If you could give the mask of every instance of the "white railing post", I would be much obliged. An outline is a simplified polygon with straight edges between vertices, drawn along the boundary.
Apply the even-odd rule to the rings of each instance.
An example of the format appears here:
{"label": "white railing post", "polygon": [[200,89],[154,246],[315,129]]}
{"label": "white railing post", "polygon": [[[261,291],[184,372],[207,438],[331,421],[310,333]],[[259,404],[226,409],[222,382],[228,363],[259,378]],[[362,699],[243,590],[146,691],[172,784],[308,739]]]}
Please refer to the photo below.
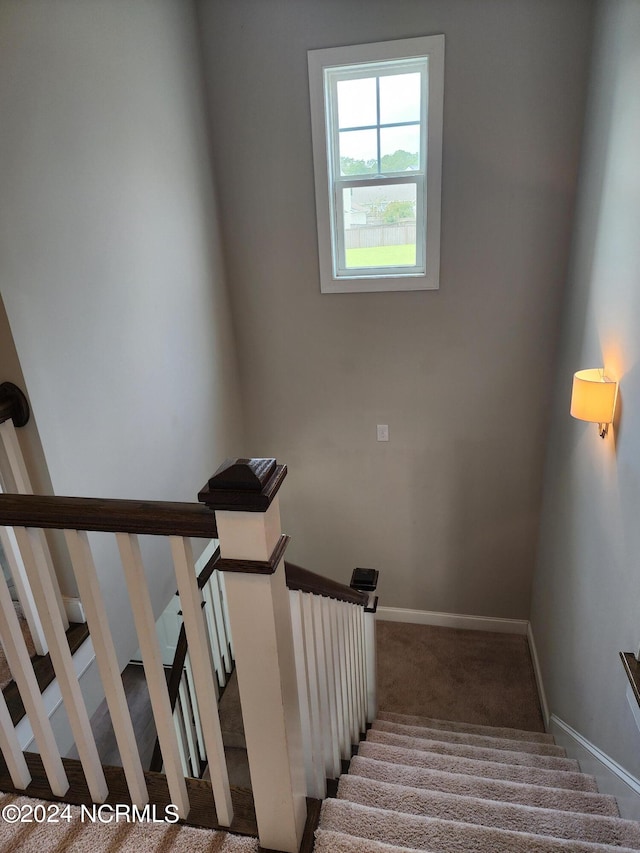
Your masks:
{"label": "white railing post", "polygon": [[278,500],[276,494],[286,474],[286,466],[278,465],[274,459],[226,460],[198,497],[215,511],[221,555],[217,568],[225,572],[225,584],[259,839],[262,847],[294,853],[299,850],[306,819],[306,792],[289,595],[286,585],[283,556],[288,539],[281,534]]}

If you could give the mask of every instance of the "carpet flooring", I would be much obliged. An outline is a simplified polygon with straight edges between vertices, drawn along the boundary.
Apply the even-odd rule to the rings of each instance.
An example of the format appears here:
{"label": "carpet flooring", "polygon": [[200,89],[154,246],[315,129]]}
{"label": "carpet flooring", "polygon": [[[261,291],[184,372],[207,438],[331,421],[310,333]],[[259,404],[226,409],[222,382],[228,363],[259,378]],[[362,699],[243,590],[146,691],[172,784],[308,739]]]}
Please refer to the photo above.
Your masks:
{"label": "carpet flooring", "polygon": [[[615,799],[598,794],[594,777],[583,774],[547,734],[456,723],[450,730],[447,721],[388,713],[374,723],[350,765],[349,773],[341,777],[335,798],[325,800],[316,836],[315,853],[396,853],[412,851],[447,853],[618,853],[640,850],[640,822],[620,819]],[[378,735],[384,734],[387,742],[380,744]]]}
{"label": "carpet flooring", "polygon": [[526,637],[512,634],[471,631],[385,621],[378,621],[376,626],[378,663],[378,706],[385,711],[432,717],[447,721],[456,721],[544,732],[544,726],[539,704],[534,674]]}

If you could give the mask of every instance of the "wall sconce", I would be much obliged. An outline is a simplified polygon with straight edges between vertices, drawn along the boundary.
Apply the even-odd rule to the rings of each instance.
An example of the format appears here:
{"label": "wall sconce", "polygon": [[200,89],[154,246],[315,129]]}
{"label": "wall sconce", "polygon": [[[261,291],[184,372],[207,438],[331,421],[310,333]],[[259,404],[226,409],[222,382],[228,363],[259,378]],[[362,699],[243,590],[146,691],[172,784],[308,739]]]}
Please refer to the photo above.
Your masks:
{"label": "wall sconce", "polygon": [[608,426],[613,420],[617,395],[618,383],[606,377],[602,368],[580,370],[574,374],[571,401],[570,414],[577,419],[597,423],[600,436],[604,438],[608,431]]}

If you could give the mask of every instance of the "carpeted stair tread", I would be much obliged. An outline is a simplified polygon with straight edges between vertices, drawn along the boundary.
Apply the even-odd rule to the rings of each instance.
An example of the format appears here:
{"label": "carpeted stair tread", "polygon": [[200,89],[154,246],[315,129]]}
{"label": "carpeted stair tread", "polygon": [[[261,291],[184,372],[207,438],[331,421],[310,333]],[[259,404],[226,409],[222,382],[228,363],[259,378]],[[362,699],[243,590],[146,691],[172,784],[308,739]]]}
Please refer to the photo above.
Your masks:
{"label": "carpeted stair tread", "polygon": [[377,719],[413,726],[420,726],[458,732],[542,743],[555,743],[552,734],[502,727],[497,727],[475,724],[453,721],[447,721],[434,718],[412,715],[408,715],[392,712],[378,711]]}
{"label": "carpeted stair tread", "polygon": [[597,793],[556,788],[447,772],[428,768],[394,764],[365,757],[359,753],[351,759],[349,774],[381,782],[395,783],[409,787],[473,797],[547,809],[563,810],[619,818],[619,812],[615,798]]}
{"label": "carpeted stair tread", "polygon": [[402,853],[422,853],[422,851],[412,850],[406,847],[400,847],[370,840],[364,840],[344,833],[318,829],[315,835],[314,853],[366,853]]}
{"label": "carpeted stair tread", "polygon": [[[63,851],[67,853],[164,853],[250,853],[259,853],[258,839],[217,831],[200,829],[170,823],[134,822],[128,823],[124,820],[103,823],[80,819],[81,809],[77,806],[69,806],[72,820],[61,819],[59,823],[12,823],[0,820],[0,852],[19,851],[23,853],[46,853],[50,851]],[[0,794],[0,808],[9,804],[20,806],[41,805],[50,810],[52,804],[44,801],[10,794]]]}
{"label": "carpeted stair tread", "polygon": [[372,726],[374,730],[411,737],[432,740],[439,740],[447,742],[494,749],[500,749],[559,757],[566,757],[566,751],[563,747],[548,743],[542,743],[461,732],[418,726],[413,726],[385,720],[375,720]]}
{"label": "carpeted stair tread", "polygon": [[629,853],[632,848],[545,836],[531,833],[511,831],[457,821],[403,814],[398,812],[367,807],[342,800],[330,799],[324,802],[321,813],[319,829],[344,833],[365,840],[364,844],[353,848],[353,853],[367,853],[371,850],[370,841],[378,841],[399,847],[438,853],[471,853],[477,851],[486,851],[492,853]]}
{"label": "carpeted stair tread", "polygon": [[413,815],[474,824],[517,832],[523,832],[559,838],[586,841],[597,844],[612,844],[640,849],[640,823],[619,818],[597,816],[580,813],[539,808],[407,787],[398,784],[379,782],[351,775],[341,776],[337,794],[337,798],[372,808],[388,810]]}
{"label": "carpeted stair tread", "polygon": [[366,741],[414,750],[508,764],[542,768],[562,772],[579,772],[579,763],[573,759],[527,753],[501,749],[494,749],[404,736],[374,729],[367,731]]}
{"label": "carpeted stair tread", "polygon": [[597,787],[594,777],[582,773],[565,771],[556,771],[543,768],[472,759],[463,757],[409,749],[366,740],[360,743],[358,754],[373,759],[417,767],[425,767],[450,772],[525,783],[535,785],[546,785],[552,787],[597,792]]}

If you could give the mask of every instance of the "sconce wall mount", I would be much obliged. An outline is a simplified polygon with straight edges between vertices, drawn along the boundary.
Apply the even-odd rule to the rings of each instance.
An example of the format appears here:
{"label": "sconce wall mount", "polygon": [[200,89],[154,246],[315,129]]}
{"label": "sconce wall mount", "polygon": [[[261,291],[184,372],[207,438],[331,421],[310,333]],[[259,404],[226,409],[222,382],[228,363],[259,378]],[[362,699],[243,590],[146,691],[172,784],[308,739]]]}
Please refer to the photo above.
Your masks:
{"label": "sconce wall mount", "polygon": [[609,424],[613,421],[617,397],[618,387],[617,382],[605,376],[604,369],[600,368],[579,370],[574,374],[571,401],[570,414],[577,419],[598,424],[599,435],[603,438],[607,435]]}

